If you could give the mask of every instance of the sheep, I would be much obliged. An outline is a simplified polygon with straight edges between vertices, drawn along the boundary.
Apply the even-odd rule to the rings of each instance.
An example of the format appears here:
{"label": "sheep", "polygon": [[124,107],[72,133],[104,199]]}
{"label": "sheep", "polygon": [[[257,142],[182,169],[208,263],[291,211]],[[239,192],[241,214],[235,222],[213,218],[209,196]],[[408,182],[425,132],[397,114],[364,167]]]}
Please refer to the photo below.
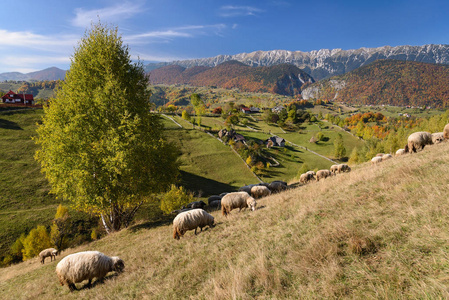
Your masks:
{"label": "sheep", "polygon": [[251,189],[252,187],[258,185],[256,184],[249,184],[251,185],[246,185],[238,189],[240,190],[237,191],[241,192],[245,192],[249,194],[251,193]]}
{"label": "sheep", "polygon": [[319,181],[320,179],[324,179],[328,177],[333,175],[333,174],[330,170],[324,169],[326,170],[319,170],[316,174],[316,181]]}
{"label": "sheep", "polygon": [[376,164],[382,162],[382,157],[378,156],[376,156],[371,159],[371,164]]}
{"label": "sheep", "polygon": [[382,161],[384,161],[392,158],[392,155],[390,154],[384,154],[382,157]]}
{"label": "sheep", "polygon": [[283,181],[274,181],[270,183],[268,187],[272,193],[279,192],[287,189],[287,183]]}
{"label": "sheep", "polygon": [[251,193],[252,197],[256,199],[260,198],[265,197],[271,194],[271,191],[268,189],[269,188],[263,185],[259,185],[261,186],[253,186],[251,189]]}
{"label": "sheep", "polygon": [[86,251],[72,254],[65,257],[57,264],[56,269],[57,275],[62,286],[65,284],[69,287],[70,291],[76,290],[75,284],[88,279],[88,286],[91,286],[92,278],[97,278],[97,280],[102,280],[109,272],[114,271],[121,273],[124,269],[125,266],[123,260],[118,257],[110,257],[98,251]]}
{"label": "sheep", "polygon": [[310,174],[304,173],[300,175],[300,183],[306,183],[308,182],[310,177],[309,175]]}
{"label": "sheep", "polygon": [[432,135],[428,132],[416,132],[411,134],[408,138],[408,144],[407,152],[416,152],[419,150],[423,150],[426,145],[430,145],[433,144],[432,139]]}
{"label": "sheep", "polygon": [[316,176],[316,173],[313,171],[307,171],[306,174],[307,174],[311,177],[309,178],[312,179]]}
{"label": "sheep", "polygon": [[215,201],[211,201],[209,204],[209,208],[212,209],[219,209],[221,206],[221,200],[213,200]]}
{"label": "sheep", "polygon": [[43,265],[46,257],[50,257],[52,262],[53,258],[56,260],[56,256],[58,252],[59,251],[54,248],[47,248],[49,249],[42,250],[39,254],[40,260]]}
{"label": "sheep", "polygon": [[332,165],[330,168],[330,172],[331,172],[335,174],[338,172],[339,172],[339,165]]}
{"label": "sheep", "polygon": [[338,173],[345,172],[350,172],[351,170],[351,168],[346,164],[339,164],[338,167]]}
{"label": "sheep", "polygon": [[443,135],[445,139],[449,139],[449,124],[446,124],[443,130]]}
{"label": "sheep", "polygon": [[405,151],[405,149],[398,149],[395,154],[395,156],[405,155],[403,154],[407,153]]}
{"label": "sheep", "polygon": [[229,212],[233,209],[239,208],[239,212],[243,208],[247,207],[254,211],[257,204],[254,198],[249,195],[248,193],[244,192],[234,192],[226,195],[222,198],[221,203],[222,215],[226,216],[231,213]]}
{"label": "sheep", "polygon": [[208,203],[210,206],[211,202],[213,202],[219,200],[221,200],[222,197],[217,195],[213,195],[209,197],[208,199]]}
{"label": "sheep", "polygon": [[431,134],[432,138],[432,140],[433,144],[437,144],[443,142],[445,140],[444,133],[445,132],[436,132],[438,133],[433,133]]}
{"label": "sheep", "polygon": [[195,230],[195,236],[197,233],[197,228],[200,227],[202,232],[203,227],[208,226],[210,228],[214,227],[214,217],[202,209],[194,209],[189,211],[183,212],[177,215],[173,221],[173,238],[179,240],[180,237],[184,235],[186,231],[191,230]]}
{"label": "sheep", "polygon": [[201,209],[205,207],[206,205],[207,204],[202,201],[194,201],[196,202],[192,202],[186,205],[186,208],[193,208],[191,209],[201,208]]}

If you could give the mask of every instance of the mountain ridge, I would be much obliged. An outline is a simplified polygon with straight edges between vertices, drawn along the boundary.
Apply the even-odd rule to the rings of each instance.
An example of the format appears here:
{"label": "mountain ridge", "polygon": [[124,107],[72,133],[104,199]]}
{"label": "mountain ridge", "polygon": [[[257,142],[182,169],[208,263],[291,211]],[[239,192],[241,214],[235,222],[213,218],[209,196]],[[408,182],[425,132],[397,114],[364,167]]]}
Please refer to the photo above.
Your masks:
{"label": "mountain ridge", "polygon": [[66,71],[55,67],[51,67],[38,71],[26,73],[14,72],[10,72],[0,73],[0,81],[11,80],[21,81],[34,80],[42,81],[47,80],[61,80],[65,78]]}
{"label": "mountain ridge", "polygon": [[392,46],[385,46],[374,48],[370,48],[364,47],[357,49],[344,50],[339,48],[333,49],[323,49],[306,52],[284,50],[256,51],[248,53],[241,53],[233,55],[220,55],[213,57],[157,63],[152,63],[145,65],[146,72],[168,65],[179,65],[187,68],[195,66],[205,66],[212,67],[229,60],[236,60],[250,66],[270,66],[283,63],[289,63],[294,65],[303,70],[314,78],[316,81],[336,75],[340,75],[379,59],[391,59],[443,64],[449,64],[449,45],[441,44],[429,44],[421,46],[413,46],[407,45],[391,47]]}

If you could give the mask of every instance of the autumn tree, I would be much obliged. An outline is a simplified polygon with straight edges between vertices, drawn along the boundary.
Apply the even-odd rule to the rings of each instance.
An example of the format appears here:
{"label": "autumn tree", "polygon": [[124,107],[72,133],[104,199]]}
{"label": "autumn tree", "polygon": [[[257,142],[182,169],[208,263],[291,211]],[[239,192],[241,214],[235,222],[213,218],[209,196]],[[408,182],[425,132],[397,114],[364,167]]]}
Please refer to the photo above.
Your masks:
{"label": "autumn tree", "polygon": [[23,241],[23,247],[22,252],[24,261],[28,259],[32,258],[36,256],[43,250],[52,246],[49,236],[45,227],[41,225],[38,225],[37,228],[32,229],[28,235]]}
{"label": "autumn tree", "polygon": [[161,209],[164,213],[168,214],[174,210],[178,209],[187,204],[193,201],[194,198],[192,194],[186,191],[182,186],[178,187],[172,184],[170,190],[166,193],[164,195],[161,201]]}
{"label": "autumn tree", "polygon": [[50,229],[50,237],[51,241],[55,247],[59,250],[64,249],[67,245],[67,237],[71,230],[70,218],[68,212],[68,208],[60,204],[57,209],[53,223]]}
{"label": "autumn tree", "polygon": [[202,100],[200,95],[196,93],[193,93],[190,97],[190,99],[195,111],[195,113],[197,116],[197,121],[199,126],[201,126],[201,121],[202,117],[205,113],[205,106],[203,100]]}
{"label": "autumn tree", "polygon": [[164,191],[176,180],[178,173],[177,151],[172,145],[166,142],[163,135],[163,126],[158,116],[150,113],[148,81],[141,62],[133,63],[130,56],[128,46],[123,45],[122,38],[118,35],[117,28],[109,28],[99,23],[93,25],[80,41],[71,59],[71,66],[49,107],[45,109],[42,123],[38,128],[36,141],[40,148],[35,155],[51,185],[51,192],[62,198],[70,200],[75,208],[99,216],[107,232],[116,231],[129,225],[139,207],[151,198],[149,194]]}

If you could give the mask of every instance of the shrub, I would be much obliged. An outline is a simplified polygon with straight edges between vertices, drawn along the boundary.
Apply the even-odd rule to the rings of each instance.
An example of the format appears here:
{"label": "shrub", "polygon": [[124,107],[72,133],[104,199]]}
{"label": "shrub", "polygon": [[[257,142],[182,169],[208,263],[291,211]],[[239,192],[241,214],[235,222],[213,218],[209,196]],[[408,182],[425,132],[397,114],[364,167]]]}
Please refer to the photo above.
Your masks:
{"label": "shrub", "polygon": [[24,261],[28,259],[32,258],[36,256],[43,250],[52,246],[50,238],[45,227],[41,225],[38,225],[37,228],[32,229],[26,238],[24,239],[22,252]]}
{"label": "shrub", "polygon": [[184,205],[185,205],[193,201],[193,194],[187,192],[182,186],[178,188],[177,186],[172,184],[170,189],[163,197],[161,201],[161,209],[164,213],[168,214],[174,210],[178,209]]}

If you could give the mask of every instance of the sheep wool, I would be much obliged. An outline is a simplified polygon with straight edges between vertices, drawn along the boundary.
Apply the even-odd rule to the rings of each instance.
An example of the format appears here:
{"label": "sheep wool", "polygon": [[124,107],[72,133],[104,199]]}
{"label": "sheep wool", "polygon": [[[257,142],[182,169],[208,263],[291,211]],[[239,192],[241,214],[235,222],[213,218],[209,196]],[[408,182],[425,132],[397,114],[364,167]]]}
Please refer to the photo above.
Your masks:
{"label": "sheep wool", "polygon": [[214,217],[202,209],[194,209],[178,214],[173,221],[173,235],[174,239],[178,239],[186,233],[184,232],[191,230],[195,230],[195,236],[197,233],[196,231],[199,226],[201,228],[201,232],[203,227],[208,226],[211,228],[214,227]]}
{"label": "sheep wool", "polygon": [[265,186],[261,185],[259,186],[253,186],[251,189],[251,194],[253,198],[258,199],[264,197],[265,197],[271,194],[271,191]]}
{"label": "sheep wool", "polygon": [[382,157],[378,156],[376,156],[372,158],[371,161],[372,164],[376,164],[382,162]]}
{"label": "sheep wool", "polygon": [[330,176],[332,176],[333,173],[329,170],[325,169],[327,170],[319,170],[316,174],[316,181],[319,181],[320,179],[324,179]]}
{"label": "sheep wool", "polygon": [[243,208],[247,207],[254,211],[257,204],[254,198],[249,195],[248,193],[244,192],[234,192],[226,195],[222,198],[221,202],[222,214],[226,217],[230,212],[233,209],[239,208],[239,211]]}
{"label": "sheep wool", "polygon": [[97,278],[97,280],[102,280],[110,271],[122,272],[124,268],[124,261],[118,257],[110,257],[98,251],[86,251],[72,254],[65,257],[56,265],[56,272],[61,285],[65,284],[69,287],[70,291],[76,290],[75,284],[88,279],[88,286],[90,286],[93,278]]}
{"label": "sheep wool", "polygon": [[407,144],[409,153],[410,152],[416,152],[420,150],[424,149],[425,146],[433,144],[432,139],[432,135],[428,132],[416,132],[411,134],[408,138],[408,142]]}
{"label": "sheep wool", "polygon": [[39,254],[40,260],[43,265],[46,257],[50,257],[52,262],[53,258],[56,260],[56,257],[58,250],[57,250],[54,248],[47,248],[49,249],[42,250]]}

